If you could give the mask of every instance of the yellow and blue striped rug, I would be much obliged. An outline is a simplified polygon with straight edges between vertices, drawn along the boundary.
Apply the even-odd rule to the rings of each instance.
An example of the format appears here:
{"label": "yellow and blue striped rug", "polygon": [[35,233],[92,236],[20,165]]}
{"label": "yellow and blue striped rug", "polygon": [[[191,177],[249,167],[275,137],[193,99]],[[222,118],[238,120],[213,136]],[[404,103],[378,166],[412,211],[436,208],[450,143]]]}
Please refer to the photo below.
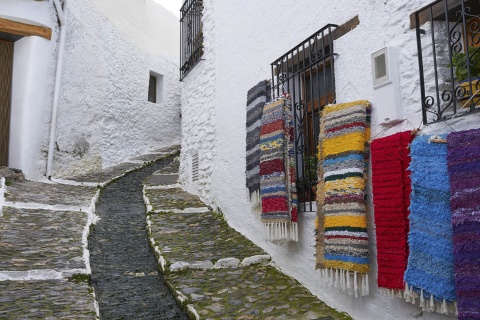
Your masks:
{"label": "yellow and blue striped rug", "polygon": [[317,188],[317,268],[322,270],[324,277],[328,279],[330,284],[356,296],[368,294],[369,244],[367,230],[366,205],[365,201],[366,173],[368,154],[368,142],[370,138],[370,120],[371,106],[368,101],[362,100],[353,102],[326,106],[322,113],[318,150],[319,168],[319,184]]}

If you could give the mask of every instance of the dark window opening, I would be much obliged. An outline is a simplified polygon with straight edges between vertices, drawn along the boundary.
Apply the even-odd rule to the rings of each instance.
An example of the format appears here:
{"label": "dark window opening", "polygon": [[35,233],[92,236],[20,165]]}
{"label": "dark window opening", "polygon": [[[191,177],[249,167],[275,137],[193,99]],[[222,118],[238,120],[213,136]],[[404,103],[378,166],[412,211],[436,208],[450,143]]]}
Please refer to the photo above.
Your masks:
{"label": "dark window opening", "polygon": [[151,75],[150,76],[149,81],[148,100],[148,101],[153,103],[157,103],[157,79],[155,76]]}
{"label": "dark window opening", "polygon": [[423,123],[427,124],[450,119],[480,111],[480,0],[437,0],[413,13],[410,17],[411,27],[416,29],[420,84]]}
{"label": "dark window opening", "polygon": [[180,80],[183,80],[186,76],[202,58],[204,50],[203,41],[203,25],[202,20],[203,4],[203,0],[186,0],[183,5],[180,11],[181,12],[180,25],[180,42],[181,46],[180,53]]}

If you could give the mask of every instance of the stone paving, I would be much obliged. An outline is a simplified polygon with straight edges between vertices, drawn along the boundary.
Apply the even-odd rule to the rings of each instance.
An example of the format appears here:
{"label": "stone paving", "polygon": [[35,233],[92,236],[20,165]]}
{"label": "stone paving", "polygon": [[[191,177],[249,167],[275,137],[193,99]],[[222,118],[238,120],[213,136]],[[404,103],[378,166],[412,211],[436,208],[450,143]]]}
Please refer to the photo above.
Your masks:
{"label": "stone paving", "polygon": [[[12,182],[0,190],[0,319],[188,319],[307,319],[312,320],[351,319],[348,315],[335,311],[320,301],[300,284],[277,269],[263,250],[229,227],[220,214],[213,211],[196,196],[183,191],[178,183],[178,157],[171,161],[178,152],[178,145],[157,150],[111,168],[66,180],[52,179],[58,183]],[[100,188],[105,186],[99,200]],[[142,198],[142,180],[144,185]]]}
{"label": "stone paving", "polygon": [[180,148],[179,144],[155,150],[148,154],[142,155],[132,159],[132,162],[124,162],[119,164],[97,172],[93,172],[86,174],[73,177],[70,179],[79,182],[92,183],[96,183],[100,185],[104,185],[109,182],[139,168],[159,160],[167,156],[173,155],[177,155]]}
{"label": "stone paving", "polygon": [[140,170],[130,173],[106,186],[101,195],[97,207],[97,213],[99,220],[93,228],[89,239],[92,273],[92,285],[94,286],[102,319],[188,319],[177,304],[171,293],[165,285],[161,274],[159,274],[154,254],[149,245],[146,230],[146,212],[142,192],[142,182],[156,170],[164,166],[173,160],[169,158],[155,163]]}
{"label": "stone paving", "polygon": [[[5,185],[2,178],[0,188],[0,319],[98,319],[100,315],[94,289],[91,284],[90,257],[87,246],[90,227],[95,221],[95,205],[100,193],[99,188],[124,175],[158,160],[178,153],[178,145],[153,151],[142,160],[138,159],[126,162],[104,170],[68,180],[54,179],[44,182],[18,181],[9,178]],[[119,275],[123,278],[133,278],[133,282],[143,278],[150,278],[150,286],[159,286],[158,273],[154,259],[151,271],[144,273],[134,271]],[[135,319],[176,319],[169,317],[142,317],[140,311]],[[141,299],[125,291],[122,300]],[[143,208],[141,186],[138,186],[139,200]],[[143,226],[143,239],[148,248],[147,237]],[[165,299],[161,294],[151,299]],[[145,210],[141,220],[145,226]],[[166,292],[164,285],[161,292]]]}
{"label": "stone paving", "polygon": [[75,206],[87,208],[90,207],[92,200],[99,189],[95,187],[66,185],[62,184],[55,184],[27,181],[22,182],[14,182],[9,186],[7,186],[7,191],[5,194],[5,202],[34,203],[52,205],[62,205]]}
{"label": "stone paving", "polygon": [[26,281],[0,281],[0,319],[96,319],[96,311],[90,287],[87,282],[64,279],[60,280]]}
{"label": "stone paving", "polygon": [[[352,319],[346,314],[337,312],[321,301],[298,282],[279,271],[263,250],[234,230],[229,227],[220,214],[214,212],[201,202],[199,198],[180,189],[176,183],[169,185],[159,179],[156,187],[150,178],[144,186],[145,202],[148,208],[147,221],[151,244],[155,249],[160,269],[165,275],[166,283],[174,293],[177,300],[187,310],[190,319],[224,320],[233,319],[300,319],[310,320],[329,319]],[[171,166],[154,173],[158,176],[175,173],[175,167]],[[166,176],[164,181],[172,182]]]}
{"label": "stone paving", "polygon": [[87,213],[83,212],[63,211],[53,211],[37,209],[19,209],[7,207],[3,209],[0,227],[0,250],[1,254],[0,265],[0,271],[58,270],[73,269],[87,269],[83,257],[84,251],[82,240],[84,227],[87,222]]}
{"label": "stone paving", "polygon": [[26,181],[22,182],[10,182],[0,193],[0,239],[0,319],[97,319],[97,308],[93,290],[89,284],[89,272],[88,252],[86,246],[89,225],[93,220],[93,210],[95,199],[99,193],[99,189],[95,187],[76,186]]}

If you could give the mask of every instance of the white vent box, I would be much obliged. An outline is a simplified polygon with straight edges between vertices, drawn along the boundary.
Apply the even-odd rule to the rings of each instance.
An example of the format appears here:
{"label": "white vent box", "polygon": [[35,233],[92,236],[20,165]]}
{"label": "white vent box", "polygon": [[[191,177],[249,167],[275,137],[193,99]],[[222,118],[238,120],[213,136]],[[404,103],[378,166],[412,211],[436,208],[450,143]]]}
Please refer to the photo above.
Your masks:
{"label": "white vent box", "polygon": [[399,68],[399,50],[395,47],[387,47],[375,52],[371,55],[372,65],[372,75],[375,100],[375,110],[380,124],[389,124],[402,121],[405,119],[404,114],[404,110],[401,103]]}

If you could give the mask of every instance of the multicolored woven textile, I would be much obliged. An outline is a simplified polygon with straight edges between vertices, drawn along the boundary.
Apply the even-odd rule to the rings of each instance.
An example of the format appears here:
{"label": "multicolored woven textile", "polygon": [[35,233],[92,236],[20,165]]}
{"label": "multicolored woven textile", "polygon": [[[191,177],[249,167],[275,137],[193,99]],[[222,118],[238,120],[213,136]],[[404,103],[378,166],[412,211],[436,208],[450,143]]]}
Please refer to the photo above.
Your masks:
{"label": "multicolored woven textile", "polygon": [[377,255],[378,274],[377,281],[379,287],[385,294],[402,297],[405,286],[404,281],[404,274],[407,266],[408,250],[407,238],[409,221],[408,220],[410,202],[411,184],[409,167],[410,159],[408,147],[414,137],[411,131],[406,131],[372,141],[371,148],[372,177],[374,213],[376,229]]}
{"label": "multicolored woven textile", "polygon": [[369,245],[367,231],[366,206],[365,200],[366,172],[368,153],[368,141],[370,137],[370,117],[371,107],[368,101],[363,100],[348,103],[326,106],[323,111],[320,125],[319,160],[319,183],[317,187],[317,268],[326,269],[323,273],[335,286],[339,286],[347,292],[364,295],[368,295]]}
{"label": "multicolored woven textile", "polygon": [[429,143],[429,136],[419,136],[412,142],[410,155],[412,159],[410,164],[412,187],[410,213],[410,229],[408,237],[409,251],[408,265],[405,273],[406,291],[406,300],[415,303],[415,298],[420,297],[420,305],[423,310],[440,312],[446,314],[454,311],[455,289],[454,275],[450,196],[450,186],[447,165],[447,145],[439,143]]}
{"label": "multicolored woven textile", "polygon": [[259,214],[261,213],[260,197],[259,193],[260,187],[260,151],[259,147],[260,135],[260,127],[264,104],[270,100],[271,90],[269,81],[265,80],[260,82],[248,91],[247,98],[246,131],[246,185],[249,197],[252,204],[252,211]]}
{"label": "multicolored woven textile", "polygon": [[292,124],[290,100],[280,98],[264,106],[260,133],[260,193],[262,205],[262,211],[261,218],[265,226],[266,238],[271,241],[298,240],[298,234],[297,223],[298,219],[297,208],[297,201],[295,181],[293,138],[293,128]]}
{"label": "multicolored woven textile", "polygon": [[447,137],[448,147],[448,169],[450,176],[453,240],[453,247],[455,278],[458,308],[458,319],[463,320],[480,319],[480,129],[452,133]]}

